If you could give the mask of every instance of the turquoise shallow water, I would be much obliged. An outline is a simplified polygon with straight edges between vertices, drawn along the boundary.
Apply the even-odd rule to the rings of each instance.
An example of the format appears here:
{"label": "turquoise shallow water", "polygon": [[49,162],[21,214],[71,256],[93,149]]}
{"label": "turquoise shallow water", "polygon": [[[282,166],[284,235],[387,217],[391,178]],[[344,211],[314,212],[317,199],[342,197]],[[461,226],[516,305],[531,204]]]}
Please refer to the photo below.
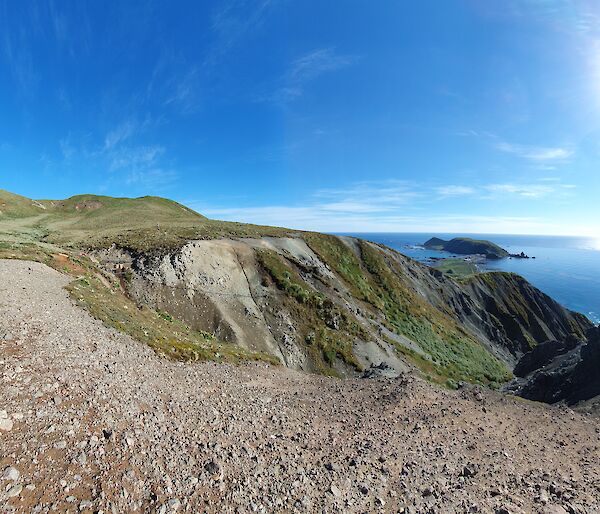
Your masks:
{"label": "turquoise shallow water", "polygon": [[[600,323],[600,242],[589,238],[550,236],[496,235],[484,235],[478,234],[471,237],[493,241],[512,253],[523,252],[537,259],[506,259],[488,262],[484,267],[489,270],[497,270],[514,272],[523,276],[537,287],[568,308],[586,314],[594,323]],[[433,257],[451,256],[447,253],[427,250],[419,246],[431,237],[435,236],[448,239],[466,234],[371,233],[349,234],[389,246],[408,256],[420,261]]]}

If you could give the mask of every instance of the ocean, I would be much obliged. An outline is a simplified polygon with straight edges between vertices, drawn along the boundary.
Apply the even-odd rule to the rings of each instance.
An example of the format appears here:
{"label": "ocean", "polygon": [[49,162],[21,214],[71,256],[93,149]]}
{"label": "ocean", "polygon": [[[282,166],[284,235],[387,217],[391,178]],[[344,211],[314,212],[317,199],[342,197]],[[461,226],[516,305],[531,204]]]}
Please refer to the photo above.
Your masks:
{"label": "ocean", "polygon": [[350,235],[386,245],[412,258],[422,262],[432,257],[450,257],[448,253],[424,249],[420,246],[430,238],[435,236],[445,239],[462,236],[490,240],[512,253],[524,253],[536,259],[504,259],[497,261],[487,261],[483,270],[496,270],[513,272],[521,275],[541,290],[569,309],[583,313],[595,323],[600,323],[600,240],[580,237],[552,236],[439,234],[411,233],[353,233],[344,235]]}

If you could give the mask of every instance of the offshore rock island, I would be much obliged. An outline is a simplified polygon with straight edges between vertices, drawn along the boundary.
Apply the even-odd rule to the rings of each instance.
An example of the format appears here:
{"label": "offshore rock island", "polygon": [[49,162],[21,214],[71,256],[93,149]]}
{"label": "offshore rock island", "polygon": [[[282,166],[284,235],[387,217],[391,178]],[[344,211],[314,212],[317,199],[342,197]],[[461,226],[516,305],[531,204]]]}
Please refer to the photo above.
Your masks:
{"label": "offshore rock island", "polygon": [[449,241],[434,237],[424,243],[424,248],[433,250],[444,251],[460,255],[481,255],[490,260],[496,260],[509,257],[520,258],[530,258],[522,252],[512,254],[491,241],[483,240],[476,240],[471,238],[463,237],[454,238]]}

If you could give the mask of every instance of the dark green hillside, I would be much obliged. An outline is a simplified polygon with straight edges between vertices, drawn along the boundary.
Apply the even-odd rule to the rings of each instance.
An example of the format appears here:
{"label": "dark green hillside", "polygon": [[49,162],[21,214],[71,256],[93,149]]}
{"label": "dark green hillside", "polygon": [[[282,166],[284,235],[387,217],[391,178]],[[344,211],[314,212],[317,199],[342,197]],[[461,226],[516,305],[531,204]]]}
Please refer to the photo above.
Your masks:
{"label": "dark green hillside", "polygon": [[449,241],[446,241],[439,238],[432,238],[424,243],[425,248],[436,250],[442,250],[461,255],[473,255],[475,254],[484,255],[489,259],[498,259],[508,257],[509,253],[505,250],[491,241],[483,240],[477,240],[469,238],[455,238]]}

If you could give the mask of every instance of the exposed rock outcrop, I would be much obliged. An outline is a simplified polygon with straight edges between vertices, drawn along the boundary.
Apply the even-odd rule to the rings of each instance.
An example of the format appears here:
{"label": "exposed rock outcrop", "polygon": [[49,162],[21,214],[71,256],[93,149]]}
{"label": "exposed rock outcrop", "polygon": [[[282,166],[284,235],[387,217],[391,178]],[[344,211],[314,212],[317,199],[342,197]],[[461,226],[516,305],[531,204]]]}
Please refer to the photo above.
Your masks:
{"label": "exposed rock outcrop", "polygon": [[596,327],[589,330],[587,334],[587,342],[582,342],[570,337],[566,342],[549,341],[535,348],[529,353],[524,355],[515,368],[515,372],[519,377],[507,387],[507,390],[529,399],[551,403],[563,402],[572,405],[591,400],[600,395],[600,328]]}
{"label": "exposed rock outcrop", "polygon": [[212,333],[219,339],[251,350],[269,353],[291,368],[349,376],[385,362],[398,374],[412,367],[431,369],[442,377],[459,380],[502,382],[502,366],[508,372],[523,354],[548,339],[563,340],[574,334],[581,339],[590,325],[586,318],[569,312],[521,278],[514,275],[499,273],[480,275],[467,282],[458,282],[388,248],[355,239],[313,234],[305,237],[207,240],[190,242],[175,252],[134,254],[116,248],[95,253],[110,271],[120,272],[128,292],[136,302],[171,314],[197,329]]}

